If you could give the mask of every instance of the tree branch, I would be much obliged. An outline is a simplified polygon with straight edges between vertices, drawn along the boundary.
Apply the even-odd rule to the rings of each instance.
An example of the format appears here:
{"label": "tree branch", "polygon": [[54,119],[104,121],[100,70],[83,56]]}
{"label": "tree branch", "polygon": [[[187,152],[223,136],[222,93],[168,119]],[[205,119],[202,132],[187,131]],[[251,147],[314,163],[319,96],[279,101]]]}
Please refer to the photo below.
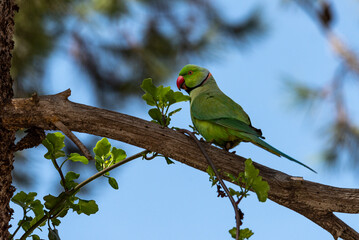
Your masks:
{"label": "tree branch", "polygon": [[[165,155],[202,171],[206,171],[208,163],[191,138],[168,128],[164,128],[159,125],[132,116],[71,102],[67,98],[70,94],[70,89],[59,94],[25,99],[13,99],[11,104],[7,105],[0,114],[3,126],[10,130],[15,130],[22,128],[38,127],[48,130],[58,129],[51,122],[60,121],[72,131],[77,131],[110,138],[124,142]],[[269,199],[283,206],[293,210],[306,217],[331,233],[335,239],[340,238],[350,240],[359,239],[359,234],[353,229],[336,217],[332,212],[359,213],[359,189],[339,188],[308,181],[269,168],[259,164],[253,163],[260,171],[260,175],[270,184]],[[202,145],[210,157],[221,171],[237,175],[244,170],[244,164],[245,158],[214,147],[208,144]],[[224,176],[224,180],[231,180]]]}
{"label": "tree branch", "polygon": [[60,130],[70,139],[73,141],[73,142],[80,150],[89,161],[90,161],[93,159],[91,154],[87,148],[84,145],[69,129],[60,121],[53,121],[52,123]]}

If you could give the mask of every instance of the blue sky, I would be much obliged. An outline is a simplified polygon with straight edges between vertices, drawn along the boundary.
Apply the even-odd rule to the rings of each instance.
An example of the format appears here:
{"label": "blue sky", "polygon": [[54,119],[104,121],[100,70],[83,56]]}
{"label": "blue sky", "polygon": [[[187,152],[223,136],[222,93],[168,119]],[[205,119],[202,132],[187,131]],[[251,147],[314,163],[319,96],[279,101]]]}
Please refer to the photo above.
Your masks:
{"label": "blue sky", "polygon": [[[279,158],[250,144],[242,144],[235,149],[239,155],[250,158],[259,163],[295,176],[303,176],[304,179],[340,187],[358,188],[358,183],[353,172],[346,168],[328,170],[320,159],[320,152],[324,142],[319,130],[323,121],[328,115],[329,109],[324,108],[319,111],[303,111],[290,104],[291,96],[286,90],[283,79],[289,75],[308,83],[319,86],[330,79],[338,62],[326,40],[311,19],[293,4],[283,4],[283,1],[256,1],[258,6],[262,6],[269,27],[267,35],[263,40],[255,41],[247,51],[231,51],[221,55],[218,61],[191,62],[209,69],[224,92],[243,107],[250,116],[254,126],[262,129],[264,135],[269,143],[317,170],[319,174],[314,174],[306,169],[283,158]],[[105,180],[100,184],[87,185],[95,188],[87,198],[96,200],[101,210],[95,215],[90,217],[71,213],[63,221],[59,228],[61,239],[113,239],[150,240],[169,239],[173,240],[192,239],[231,239],[227,231],[235,225],[233,209],[227,199],[217,198],[215,188],[211,188],[207,174],[180,163],[168,166],[162,157],[151,161],[138,159],[112,172],[119,182],[119,190],[112,190]],[[255,195],[251,194],[249,198],[243,200],[240,207],[244,213],[244,226],[253,230],[255,234],[251,239],[283,240],[288,239],[332,239],[330,234],[304,217],[273,202],[259,203]],[[72,89],[71,101],[93,105],[92,97],[93,91],[86,83],[86,79],[74,66],[70,59],[62,54],[55,53],[49,61],[47,93],[56,93],[68,88]],[[335,28],[339,35],[351,46],[356,47],[359,32],[357,28],[359,22],[358,3],[352,0],[335,5],[339,18],[336,23]],[[124,108],[114,109],[124,113],[149,120],[148,109],[141,100],[130,99],[131,103]],[[38,159],[33,163],[42,173],[38,180],[38,185],[43,181],[53,183],[55,171],[45,159]],[[184,128],[191,124],[188,103],[182,103],[177,106],[184,108],[172,120],[173,125]],[[231,17],[238,11],[247,12],[254,4],[223,1],[223,6],[234,6],[220,9]],[[341,218],[359,232],[359,215],[340,214]],[[125,149],[130,156],[140,150],[137,148],[112,140],[113,145]],[[51,185],[36,186],[35,190],[44,195],[52,191]],[[42,146],[30,153],[41,156],[46,152]],[[175,89],[176,73],[167,84]],[[20,218],[21,210],[15,207],[15,218]],[[85,139],[87,135],[77,134],[80,138]],[[40,235],[46,238],[46,233]],[[179,73],[182,66],[178,66]]]}

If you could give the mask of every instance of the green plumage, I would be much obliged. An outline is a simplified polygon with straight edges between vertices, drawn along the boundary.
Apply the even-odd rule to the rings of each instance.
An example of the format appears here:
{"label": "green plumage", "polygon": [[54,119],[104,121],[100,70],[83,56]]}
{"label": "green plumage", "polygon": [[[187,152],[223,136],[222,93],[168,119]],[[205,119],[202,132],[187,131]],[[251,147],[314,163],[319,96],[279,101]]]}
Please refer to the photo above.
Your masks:
{"label": "green plumage", "polygon": [[227,150],[231,149],[241,142],[250,142],[278,156],[282,156],[303,166],[314,172],[314,170],[282,152],[265,142],[261,130],[253,127],[249,117],[240,105],[224,94],[218,87],[213,77],[207,69],[199,67],[195,65],[186,65],[181,71],[177,80],[178,87],[185,89],[189,94],[191,98],[190,107],[192,122],[199,133],[209,142],[211,142]]}

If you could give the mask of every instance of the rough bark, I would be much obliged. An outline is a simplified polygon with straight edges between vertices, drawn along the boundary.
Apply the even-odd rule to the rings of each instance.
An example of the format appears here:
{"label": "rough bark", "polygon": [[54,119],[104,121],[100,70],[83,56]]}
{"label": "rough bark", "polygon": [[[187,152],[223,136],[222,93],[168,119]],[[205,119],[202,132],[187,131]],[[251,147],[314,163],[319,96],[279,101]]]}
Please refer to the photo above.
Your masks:
{"label": "rough bark", "polygon": [[[12,39],[14,27],[14,11],[18,9],[13,0],[2,0],[0,3],[0,110],[2,110],[5,105],[10,102],[13,95],[12,85],[13,81],[10,75],[11,61],[11,52],[14,46],[14,43]],[[4,128],[0,121],[0,239],[8,239],[10,235],[8,231],[9,227],[9,223],[13,210],[10,208],[9,203],[15,189],[11,186],[12,180],[11,172],[13,168],[13,150],[12,150],[15,138],[15,132]]]}
{"label": "rough bark", "polygon": [[[207,167],[207,163],[192,139],[178,132],[132,116],[67,101],[67,97],[71,94],[69,90],[56,95],[37,97],[37,96],[27,99],[13,99],[11,104],[7,105],[1,115],[3,125],[10,130],[15,130],[21,128],[39,127],[45,129],[57,129],[52,122],[60,121],[71,130],[111,138],[144,148],[167,156],[200,170],[205,171]],[[359,234],[353,229],[336,217],[332,212],[359,213],[359,189],[353,189],[339,188],[308,181],[301,178],[291,176],[256,163],[253,164],[260,170],[260,174],[270,185],[269,199],[279,204],[295,211],[306,217],[331,233],[333,237],[351,240],[359,239]],[[219,169],[236,175],[244,170],[244,158],[217,148],[207,144],[203,144],[206,150]]]}

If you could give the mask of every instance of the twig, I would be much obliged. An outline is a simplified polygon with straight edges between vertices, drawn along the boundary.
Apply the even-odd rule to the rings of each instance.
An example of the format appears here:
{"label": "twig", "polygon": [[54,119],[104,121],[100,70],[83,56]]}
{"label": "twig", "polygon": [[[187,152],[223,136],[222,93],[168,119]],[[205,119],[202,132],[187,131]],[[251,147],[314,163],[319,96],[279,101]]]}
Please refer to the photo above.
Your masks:
{"label": "twig", "polygon": [[58,172],[59,172],[63,186],[65,190],[66,193],[68,190],[67,185],[66,187],[66,182],[65,178],[61,169],[57,163],[56,159],[54,158],[51,159],[53,164]]}
{"label": "twig", "polygon": [[61,206],[66,199],[74,194],[79,191],[79,190],[90,182],[96,179],[111,170],[135,159],[141,157],[149,152],[150,151],[146,150],[139,153],[133,155],[97,173],[87,179],[79,184],[70,191],[63,195],[63,196],[55,205],[49,212],[36,222],[21,236],[20,240],[24,240],[38,227],[44,222],[49,219],[50,219],[53,214],[57,211],[58,211],[58,207]]}
{"label": "twig", "polygon": [[[14,232],[10,237],[10,240],[12,240],[23,224],[23,222],[20,224],[18,224],[18,226]],[[26,217],[26,211],[24,207],[23,210],[23,215],[24,213],[23,217],[24,218],[20,221],[24,221]]]}
{"label": "twig", "polygon": [[131,156],[109,167],[104,169],[90,177],[76,186],[72,191],[74,193],[84,186],[88,184],[90,182],[105,174],[107,172],[111,171],[111,170],[120,166],[137,158],[142,157],[150,151],[147,150],[145,150],[141,152]]}
{"label": "twig", "polygon": [[235,212],[236,226],[236,240],[240,239],[239,238],[239,235],[241,219],[239,212],[238,206],[236,202],[230,193],[227,187],[222,179],[213,162],[209,156],[208,155],[206,151],[202,146],[198,139],[196,137],[191,131],[184,129],[178,129],[178,131],[188,135],[193,138],[197,145],[200,149],[203,155],[213,170],[222,187],[226,193],[233,207]]}
{"label": "twig", "polygon": [[69,138],[74,142],[77,147],[81,150],[84,155],[88,160],[92,160],[93,159],[92,156],[88,150],[84,145],[66,126],[60,121],[52,121],[53,124],[60,130]]}
{"label": "twig", "polygon": [[[154,153],[153,154],[153,155],[149,157],[148,158],[147,153],[145,154],[143,155],[145,156],[143,156],[145,160],[151,160],[158,156],[158,153],[156,152]],[[151,152],[147,152],[149,153]]]}

